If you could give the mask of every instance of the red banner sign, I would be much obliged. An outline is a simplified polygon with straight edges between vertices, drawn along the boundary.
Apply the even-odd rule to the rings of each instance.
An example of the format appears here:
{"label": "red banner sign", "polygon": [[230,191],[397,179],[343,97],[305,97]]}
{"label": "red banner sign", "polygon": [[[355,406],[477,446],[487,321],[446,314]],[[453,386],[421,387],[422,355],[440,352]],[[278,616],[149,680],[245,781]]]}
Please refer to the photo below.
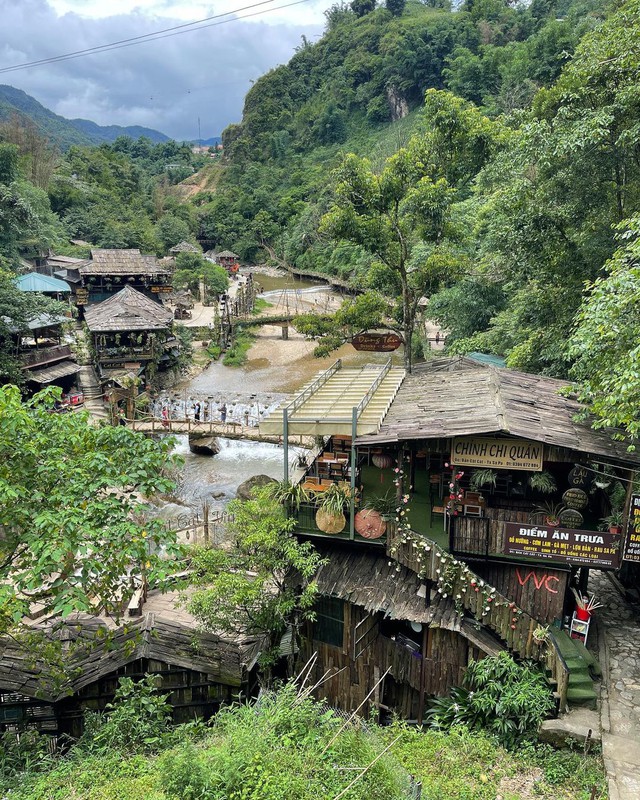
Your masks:
{"label": "red banner sign", "polygon": [[596,567],[603,569],[615,569],[619,566],[621,535],[608,532],[570,529],[545,525],[536,525],[520,523],[505,523],[505,547],[504,551],[506,555],[537,560],[544,560]]}
{"label": "red banner sign", "polygon": [[358,351],[379,352],[389,352],[397,350],[403,343],[401,338],[396,333],[361,333],[352,338],[352,346]]}
{"label": "red banner sign", "polygon": [[630,510],[625,539],[623,555],[623,560],[640,563],[640,495],[632,495],[631,500]]}

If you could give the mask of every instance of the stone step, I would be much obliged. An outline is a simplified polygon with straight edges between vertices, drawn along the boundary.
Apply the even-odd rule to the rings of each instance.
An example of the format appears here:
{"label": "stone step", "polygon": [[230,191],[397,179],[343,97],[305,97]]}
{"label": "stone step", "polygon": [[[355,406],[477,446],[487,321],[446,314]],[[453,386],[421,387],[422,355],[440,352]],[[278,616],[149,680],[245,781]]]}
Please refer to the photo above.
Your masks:
{"label": "stone step", "polygon": [[572,705],[585,707],[595,709],[597,706],[597,696],[593,688],[583,688],[581,687],[575,688],[570,684],[567,690],[567,700]]}
{"label": "stone step", "polygon": [[578,640],[573,640],[577,651],[587,664],[588,664],[589,670],[594,677],[600,677],[602,674],[602,670],[595,656],[585,647],[584,643]]}

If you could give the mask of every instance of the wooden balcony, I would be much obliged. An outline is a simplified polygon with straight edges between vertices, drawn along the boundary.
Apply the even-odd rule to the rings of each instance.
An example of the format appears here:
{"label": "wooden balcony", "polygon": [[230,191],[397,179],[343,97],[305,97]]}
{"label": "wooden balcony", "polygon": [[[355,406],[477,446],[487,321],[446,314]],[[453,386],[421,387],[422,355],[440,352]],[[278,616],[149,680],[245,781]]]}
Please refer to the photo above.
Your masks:
{"label": "wooden balcony", "polygon": [[32,350],[21,355],[22,367],[24,369],[37,367],[56,362],[57,361],[72,356],[72,350],[70,345],[54,345],[56,346]]}

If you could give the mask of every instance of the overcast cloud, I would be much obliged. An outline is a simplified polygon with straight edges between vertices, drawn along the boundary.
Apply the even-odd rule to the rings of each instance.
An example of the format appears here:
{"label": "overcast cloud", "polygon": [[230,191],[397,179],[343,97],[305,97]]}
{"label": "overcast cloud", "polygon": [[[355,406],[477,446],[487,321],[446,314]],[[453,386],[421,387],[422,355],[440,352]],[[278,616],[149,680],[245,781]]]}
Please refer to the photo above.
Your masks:
{"label": "overcast cloud", "polygon": [[[291,57],[303,34],[314,40],[322,32],[323,12],[331,0],[312,0],[300,5],[229,23],[108,52],[0,75],[0,82],[22,89],[55,112],[69,118],[81,117],[101,124],[146,125],[177,139],[197,139],[200,117],[202,139],[219,134],[231,122],[240,121],[244,96],[254,79]],[[0,0],[0,68],[11,66],[137,36],[250,5],[256,0],[226,0],[214,4],[196,0],[7,0]],[[276,0],[254,11],[282,5],[288,0]]]}

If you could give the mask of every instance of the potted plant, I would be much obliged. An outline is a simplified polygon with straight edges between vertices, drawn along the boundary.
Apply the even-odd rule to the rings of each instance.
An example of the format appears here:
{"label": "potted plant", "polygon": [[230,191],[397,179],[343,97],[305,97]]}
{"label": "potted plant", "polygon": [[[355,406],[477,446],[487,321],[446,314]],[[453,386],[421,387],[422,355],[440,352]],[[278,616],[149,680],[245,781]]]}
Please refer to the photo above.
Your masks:
{"label": "potted plant", "polygon": [[557,485],[555,479],[552,474],[545,470],[541,472],[531,474],[528,479],[528,485],[533,489],[544,494],[551,494],[557,490]]}
{"label": "potted plant", "polygon": [[539,625],[539,626],[535,628],[532,635],[534,640],[537,644],[543,644],[548,640],[549,636],[549,626],[543,626]]}
{"label": "potted plant", "polygon": [[542,504],[536,508],[535,516],[542,516],[544,523],[549,526],[556,527],[560,524],[560,514],[564,507],[558,503],[549,502]]}
{"label": "potted plant", "polygon": [[310,501],[309,493],[304,488],[302,483],[292,483],[283,481],[269,485],[268,490],[269,496],[276,502],[284,506],[290,511],[299,511],[301,504]]}
{"label": "potted plant", "polygon": [[608,531],[611,533],[618,534],[622,533],[623,520],[624,522],[623,511],[618,509],[619,510],[612,510],[610,514],[600,519],[599,529],[603,531]]}
{"label": "potted plant", "polygon": [[479,469],[474,471],[470,480],[470,489],[476,491],[484,486],[490,486],[495,489],[497,478],[497,471],[488,468],[486,469]]}
{"label": "potted plant", "polygon": [[332,484],[324,493],[320,500],[318,510],[315,517],[316,524],[321,531],[332,534],[339,533],[346,527],[346,518],[344,514],[344,505],[350,501],[351,494],[350,487],[342,486],[338,484]]}

